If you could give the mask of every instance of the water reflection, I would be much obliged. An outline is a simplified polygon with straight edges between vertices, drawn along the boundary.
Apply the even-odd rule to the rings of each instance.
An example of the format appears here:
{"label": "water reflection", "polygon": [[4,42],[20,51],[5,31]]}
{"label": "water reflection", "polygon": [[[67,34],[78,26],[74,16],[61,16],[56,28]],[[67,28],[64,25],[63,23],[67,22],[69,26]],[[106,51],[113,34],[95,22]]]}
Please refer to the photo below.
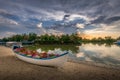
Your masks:
{"label": "water reflection", "polygon": [[[40,48],[45,51],[57,49],[55,48],[59,48],[64,51],[65,50],[69,50],[67,51],[71,50],[74,54],[75,53],[79,52],[76,50],[78,50],[80,45],[32,45],[28,46],[25,47],[28,47],[30,49],[35,50],[39,48]],[[77,46],[77,47],[76,48],[76,46]]]}
{"label": "water reflection", "polygon": [[109,45],[109,46],[105,44],[100,45],[96,44],[84,44],[80,46],[79,45],[79,49],[77,54],[76,55],[76,56],[79,60],[88,61],[101,63],[108,64],[116,65],[120,65],[120,47],[116,45]]}
{"label": "water reflection", "polygon": [[96,44],[88,43],[90,44],[75,45],[40,45],[36,46],[36,45],[29,46],[29,48],[36,50],[36,49],[40,48],[45,51],[52,50],[54,50],[56,48],[60,48],[62,50],[68,50],[72,51],[72,54],[70,55],[71,59],[74,59],[80,61],[82,60],[83,61],[95,62],[104,64],[119,65],[120,67],[120,46],[113,44],[106,44],[102,43]]}

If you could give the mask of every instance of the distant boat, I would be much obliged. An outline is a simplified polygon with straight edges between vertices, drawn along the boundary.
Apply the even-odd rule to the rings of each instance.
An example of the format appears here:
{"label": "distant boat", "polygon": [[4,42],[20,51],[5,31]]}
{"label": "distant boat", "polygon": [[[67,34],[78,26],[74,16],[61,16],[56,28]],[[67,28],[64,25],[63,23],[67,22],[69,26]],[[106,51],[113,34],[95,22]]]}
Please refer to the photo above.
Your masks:
{"label": "distant boat", "polygon": [[115,41],[117,42],[113,42],[116,44],[120,45],[120,40]]}
{"label": "distant boat", "polygon": [[18,59],[19,57],[19,59],[29,63],[40,65],[49,66],[59,67],[62,66],[66,61],[67,63],[67,60],[68,52],[66,52],[58,56],[51,58],[35,58],[28,56],[24,56],[26,55],[19,54],[19,52],[15,52],[14,50],[17,48],[19,48],[21,47],[13,46],[13,50],[15,54]]}
{"label": "distant boat", "polygon": [[9,41],[10,42],[6,42],[6,46],[11,47],[14,45],[22,45],[22,43],[21,42]]}

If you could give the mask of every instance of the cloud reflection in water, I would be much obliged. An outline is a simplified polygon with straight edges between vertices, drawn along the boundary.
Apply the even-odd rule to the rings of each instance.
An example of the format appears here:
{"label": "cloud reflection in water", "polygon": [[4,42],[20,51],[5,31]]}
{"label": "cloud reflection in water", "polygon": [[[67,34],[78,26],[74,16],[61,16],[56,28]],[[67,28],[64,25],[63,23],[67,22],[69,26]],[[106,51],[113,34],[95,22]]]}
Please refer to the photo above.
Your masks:
{"label": "cloud reflection in water", "polygon": [[101,63],[108,64],[116,65],[120,65],[120,50],[119,52],[120,48],[120,47],[116,46],[117,45],[113,45],[110,47],[104,45],[98,46],[100,45],[87,44],[83,44],[85,45],[79,46],[78,54],[77,52],[76,56],[79,60],[88,61]]}

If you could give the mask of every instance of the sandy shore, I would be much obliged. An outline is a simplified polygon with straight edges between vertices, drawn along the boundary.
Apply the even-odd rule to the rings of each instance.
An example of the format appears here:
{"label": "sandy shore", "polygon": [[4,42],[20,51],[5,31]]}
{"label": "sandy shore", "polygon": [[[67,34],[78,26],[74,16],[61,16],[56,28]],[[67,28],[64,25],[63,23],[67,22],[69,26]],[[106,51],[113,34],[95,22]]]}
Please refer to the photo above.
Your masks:
{"label": "sandy shore", "polygon": [[111,69],[107,68],[98,67],[90,65],[74,63],[70,62],[65,63],[65,64],[62,68],[56,69],[58,68],[48,67],[40,66],[27,63],[18,59],[14,56],[14,54],[10,48],[7,48],[3,46],[0,46],[0,80],[120,80],[120,70]]}

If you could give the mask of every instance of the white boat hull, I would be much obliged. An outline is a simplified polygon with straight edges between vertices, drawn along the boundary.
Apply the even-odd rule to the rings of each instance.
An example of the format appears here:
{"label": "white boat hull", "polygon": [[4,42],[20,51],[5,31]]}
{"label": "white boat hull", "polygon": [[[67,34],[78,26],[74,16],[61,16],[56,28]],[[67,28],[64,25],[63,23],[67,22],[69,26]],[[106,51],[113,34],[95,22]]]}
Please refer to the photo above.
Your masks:
{"label": "white boat hull", "polygon": [[63,65],[67,60],[68,53],[61,56],[49,59],[45,58],[47,59],[34,58],[21,55],[19,53],[15,53],[16,57],[19,58],[19,59],[24,61],[27,62],[34,64],[48,66],[52,66],[59,67]]}

